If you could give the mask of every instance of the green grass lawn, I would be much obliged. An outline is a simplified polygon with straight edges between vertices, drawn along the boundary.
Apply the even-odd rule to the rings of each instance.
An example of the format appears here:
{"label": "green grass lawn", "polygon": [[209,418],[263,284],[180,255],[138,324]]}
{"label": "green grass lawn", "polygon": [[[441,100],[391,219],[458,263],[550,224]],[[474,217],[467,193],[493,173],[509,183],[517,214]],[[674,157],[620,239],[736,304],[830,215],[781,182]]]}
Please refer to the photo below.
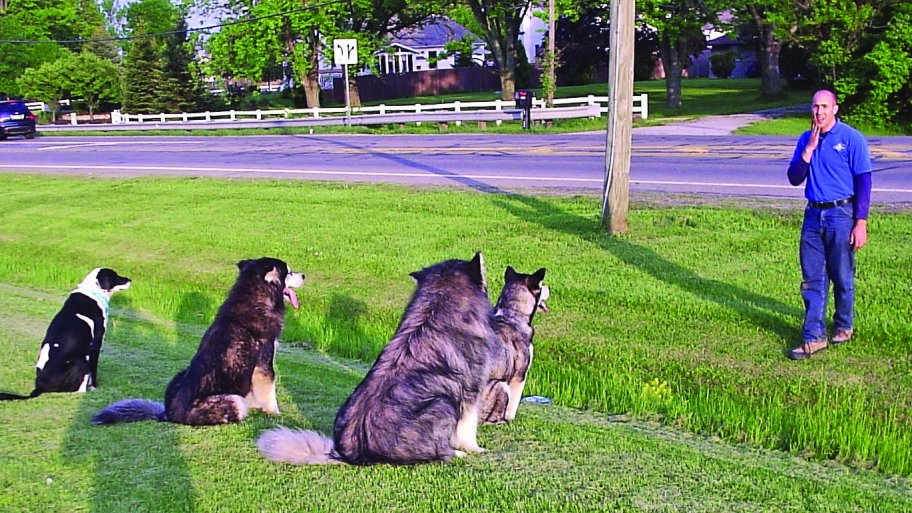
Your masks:
{"label": "green grass lawn", "polygon": [[[598,198],[491,194],[447,189],[261,180],[69,178],[3,174],[0,180],[0,351],[8,358],[0,378],[0,391],[28,393],[40,338],[66,295],[92,267],[107,265],[133,278],[133,288],[116,296],[100,368],[100,389],[85,395],[52,394],[25,402],[0,402],[0,511],[748,511],[912,511],[912,452],[912,323],[909,318],[912,217],[876,208],[870,224],[871,242],[859,256],[857,339],[805,362],[790,362],[783,353],[800,339],[797,249],[800,210],[633,202],[630,234],[611,238],[599,231]],[[515,424],[480,429],[479,442],[490,451],[454,462],[406,468],[296,467],[267,463],[254,449],[256,435],[275,424],[330,431],[335,413],[394,330],[413,287],[407,273],[446,258],[469,258],[476,249],[484,251],[493,296],[499,291],[507,264],[526,272],[547,266],[551,313],[537,316],[536,356],[526,393],[554,398],[552,406],[523,405]],[[235,261],[265,255],[280,257],[308,275],[299,310],[289,313],[278,359],[280,418],[255,415],[238,425],[200,429],[152,422],[101,427],[88,425],[92,414],[109,402],[133,396],[161,400],[165,384],[187,363],[236,274]]]}
{"label": "green grass lawn", "polygon": [[[795,115],[759,122],[736,130],[734,134],[743,135],[779,135],[796,136],[809,128],[810,118],[810,113]],[[883,127],[875,128],[858,125],[852,125],[867,136],[891,136],[912,135],[912,126],[904,127]]]}

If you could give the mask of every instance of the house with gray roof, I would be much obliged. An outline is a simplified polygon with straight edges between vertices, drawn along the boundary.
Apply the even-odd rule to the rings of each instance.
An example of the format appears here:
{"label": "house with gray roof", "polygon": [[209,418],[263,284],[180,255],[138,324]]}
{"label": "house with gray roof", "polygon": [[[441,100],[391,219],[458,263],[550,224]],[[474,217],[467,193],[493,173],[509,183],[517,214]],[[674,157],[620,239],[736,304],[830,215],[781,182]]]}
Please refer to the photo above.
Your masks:
{"label": "house with gray roof", "polygon": [[472,60],[479,65],[484,65],[487,52],[485,43],[461,25],[445,17],[434,17],[423,24],[402,30],[390,38],[388,49],[375,53],[380,74],[401,73],[439,69],[452,69],[455,65],[455,57],[451,55],[441,58],[446,53],[444,47],[447,42],[461,40],[468,35],[473,41]]}

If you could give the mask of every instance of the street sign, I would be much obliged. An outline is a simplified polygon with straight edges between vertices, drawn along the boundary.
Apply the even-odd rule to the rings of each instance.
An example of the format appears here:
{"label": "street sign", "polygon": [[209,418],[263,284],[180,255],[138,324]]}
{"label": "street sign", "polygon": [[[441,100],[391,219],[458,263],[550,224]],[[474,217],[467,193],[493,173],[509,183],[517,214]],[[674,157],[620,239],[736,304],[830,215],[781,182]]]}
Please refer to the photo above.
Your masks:
{"label": "street sign", "polygon": [[342,65],[357,64],[358,60],[357,49],[357,39],[336,39],[333,41],[334,53],[334,60],[336,65]]}

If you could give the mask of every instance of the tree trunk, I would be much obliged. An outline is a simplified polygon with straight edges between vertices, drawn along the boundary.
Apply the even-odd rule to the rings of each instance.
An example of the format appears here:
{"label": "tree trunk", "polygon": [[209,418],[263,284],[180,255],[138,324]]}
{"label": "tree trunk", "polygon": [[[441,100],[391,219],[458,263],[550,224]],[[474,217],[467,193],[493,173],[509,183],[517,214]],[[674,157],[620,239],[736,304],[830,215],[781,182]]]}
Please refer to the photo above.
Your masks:
{"label": "tree trunk", "polygon": [[353,108],[360,107],[362,106],[357,82],[353,76],[349,80],[349,84],[350,106]]}
{"label": "tree trunk", "polygon": [[321,44],[318,34],[316,37],[308,38],[308,46],[309,54],[307,58],[306,72],[301,73],[301,82],[305,92],[305,96],[308,107],[313,108],[321,108],[320,96],[319,73],[319,62],[321,51]]}
{"label": "tree trunk", "polygon": [[320,108],[319,64],[319,48],[311,48],[311,53],[308,59],[309,63],[308,67],[309,71],[301,74],[301,80],[305,93],[306,102],[309,108]]}
{"label": "tree trunk", "polygon": [[780,50],[779,41],[775,38],[775,26],[768,22],[768,14],[765,8],[759,5],[749,5],[745,8],[750,15],[752,24],[757,35],[759,50],[759,58],[761,70],[761,98],[775,98],[783,95],[779,66],[779,54]]}
{"label": "tree trunk", "polygon": [[502,100],[507,101],[513,101],[514,99],[516,72],[516,56],[515,39],[508,37],[501,48],[503,53],[496,61],[502,64],[499,67],[499,71],[501,83]]}
{"label": "tree trunk", "polygon": [[764,98],[775,98],[782,95],[782,87],[779,66],[779,54],[780,48],[778,40],[775,37],[772,25],[767,24],[760,28],[760,35],[761,51],[759,52],[761,69],[761,96]]}
{"label": "tree trunk", "polygon": [[56,114],[59,107],[59,101],[55,100],[50,101],[46,102],[49,108],[52,117],[51,120],[51,124],[55,123],[57,118]]}
{"label": "tree trunk", "polygon": [[683,67],[678,46],[678,39],[672,40],[667,35],[660,35],[659,40],[660,53],[663,63],[666,85],[666,107],[673,111],[679,110],[682,104],[681,80],[683,71]]}
{"label": "tree trunk", "polygon": [[502,100],[507,101],[514,101],[515,83],[515,64],[511,69],[506,66],[502,66],[499,71],[501,86]]}

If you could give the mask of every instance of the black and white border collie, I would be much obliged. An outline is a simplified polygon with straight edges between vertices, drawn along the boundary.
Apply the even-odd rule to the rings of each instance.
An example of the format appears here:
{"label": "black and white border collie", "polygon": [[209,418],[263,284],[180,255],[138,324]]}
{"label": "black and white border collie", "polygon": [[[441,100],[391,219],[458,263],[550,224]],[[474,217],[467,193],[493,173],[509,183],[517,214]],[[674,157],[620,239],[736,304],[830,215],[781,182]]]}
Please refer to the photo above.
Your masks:
{"label": "black and white border collie", "polygon": [[41,345],[36,365],[35,389],[28,396],[0,393],[0,400],[26,399],[50,392],[84,392],[95,389],[98,385],[97,371],[100,351],[106,332],[110,299],[113,293],[130,288],[131,280],[108,268],[97,268],[92,270],[69,296],[61,309],[51,322]]}

